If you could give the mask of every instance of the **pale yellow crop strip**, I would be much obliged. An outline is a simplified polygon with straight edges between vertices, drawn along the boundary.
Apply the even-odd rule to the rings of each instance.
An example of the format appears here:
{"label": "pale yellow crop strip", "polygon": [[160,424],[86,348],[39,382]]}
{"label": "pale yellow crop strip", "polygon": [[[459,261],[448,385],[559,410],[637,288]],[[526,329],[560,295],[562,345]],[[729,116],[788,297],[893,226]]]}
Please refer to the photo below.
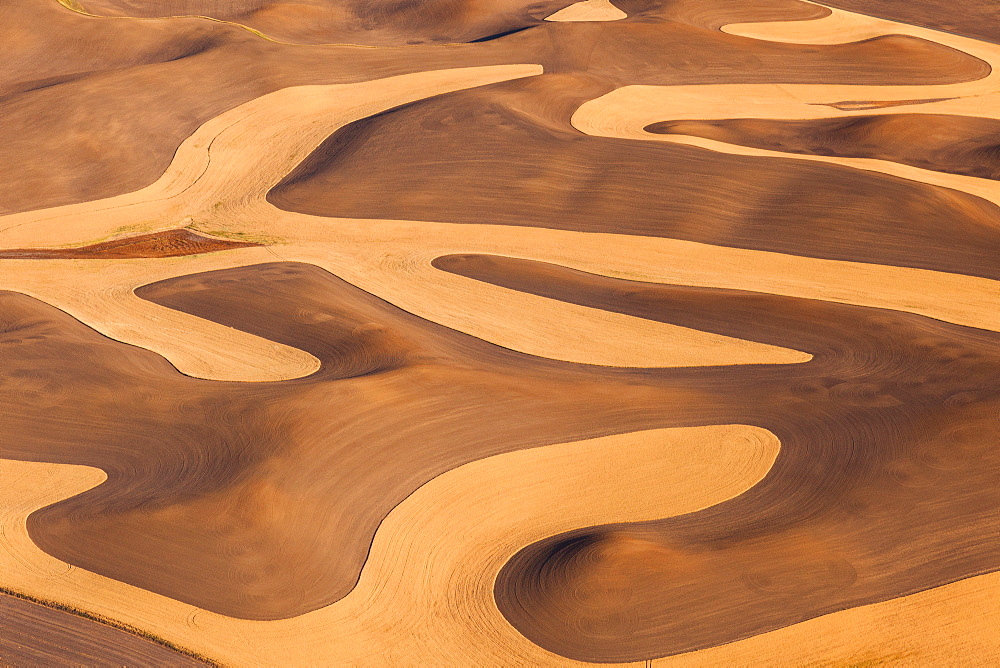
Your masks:
{"label": "pale yellow crop strip", "polygon": [[[182,145],[164,176],[145,189],[108,199],[0,217],[0,243],[7,247],[81,245],[128,227],[151,231],[192,225],[222,233],[282,239],[271,251],[248,250],[194,257],[136,261],[49,260],[1,261],[0,288],[20,290],[63,308],[109,336],[162,353],[184,372],[206,378],[260,380],[294,377],[315,369],[314,359],[235,331],[138,302],[130,290],[157,278],[280,258],[313,262],[363,288],[421,316],[515,350],[558,359],[608,365],[645,366],[805,361],[808,355],[517,293],[433,270],[429,263],[437,254],[481,252],[552,262],[604,275],[652,281],[747,289],[906,310],[961,324],[1000,328],[1000,312],[995,307],[995,283],[984,279],[902,268],[829,261],[711,246],[675,240],[482,225],[327,219],[280,211],[265,201],[266,192],[329,134],[350,121],[423,95],[539,72],[535,65],[420,73],[360,84],[288,88],[247,103],[205,124]],[[876,295],[868,289],[873,280],[886,287]],[[573,331],[563,326],[570,320],[581,326]]]}
{"label": "pale yellow crop strip", "polygon": [[[2,247],[80,245],[141,223],[145,232],[193,224],[223,231],[281,237],[281,245],[194,257],[134,261],[0,260],[0,289],[18,289],[65,308],[102,331],[118,327],[118,338],[157,350],[198,375],[259,380],[305,374],[316,361],[248,335],[221,332],[168,309],[140,306],[131,289],[159,278],[280,258],[312,262],[418,315],[509,347],[552,357],[644,365],[669,362],[667,343],[681,341],[691,364],[721,354],[748,361],[803,361],[802,353],[721,338],[700,340],[682,330],[643,330],[641,325],[580,308],[552,311],[555,303],[439,272],[429,265],[435,256],[451,253],[483,252],[547,261],[596,273],[640,280],[738,288],[913,311],[955,322],[1000,330],[997,282],[936,272],[819,260],[660,239],[493,226],[318,218],[279,211],[263,199],[268,189],[338,126],[410,99],[537,72],[537,65],[431,73],[354,85],[287,89],[254,101],[207,123],[185,142],[164,177],[145,189],[116,198],[0,218]],[[689,512],[739,494],[765,475],[778,449],[773,435],[752,427],[728,426],[637,433],[502,455],[463,466],[429,482],[394,510],[379,529],[360,584],[340,603],[287,621],[249,622],[223,617],[68,566],[37,550],[24,531],[24,519],[32,510],[97,484],[104,474],[84,467],[2,462],[4,524],[0,530],[0,584],[112,617],[224,661],[244,665],[430,665],[546,665],[569,664],[527,642],[500,616],[491,597],[494,575],[513,551],[535,540],[576,527]],[[998,658],[989,620],[996,618],[1000,575],[986,575],[912,596],[834,614],[723,647],[662,661],[703,665],[781,665],[890,658],[914,663],[971,662]],[[995,47],[949,35],[835,11],[844,40],[894,32],[931,38],[996,63]],[[661,349],[601,351],[566,336],[569,321],[600,340],[666,341]],[[993,100],[996,72],[987,80],[962,84],[966,102],[948,107],[972,112]],[[873,87],[881,100],[943,97],[938,87]],[[151,330],[174,327],[171,341],[154,340]],[[809,32],[809,26],[783,23],[793,35]],[[781,38],[780,24],[755,28]],[[818,92],[791,87],[798,101]],[[867,294],[873,281],[887,288],[880,296]],[[855,86],[848,95],[823,100],[860,99]],[[257,370],[242,366],[257,356]],[[629,116],[622,128],[637,127]]]}
{"label": "pale yellow crop strip", "polygon": [[732,425],[645,431],[519,451],[475,461],[434,478],[396,507],[380,525],[358,585],[347,597],[327,607],[291,619],[267,622],[240,620],[205,611],[65,564],[39,550],[26,534],[25,519],[33,510],[101,483],[104,472],[89,467],[1,460],[0,570],[4,587],[60,602],[142,628],[183,647],[230,665],[306,666],[310,665],[423,666],[577,665],[533,645],[505,621],[494,603],[492,588],[498,570],[520,547],[559,532],[608,522],[639,521],[691,512],[718,503],[748,490],[769,471],[780,444],[771,432],[752,426]]}
{"label": "pale yellow crop strip", "polygon": [[607,0],[582,0],[566,7],[546,17],[545,21],[568,22],[591,21],[612,21],[627,18],[627,14]]}
{"label": "pale yellow crop strip", "polygon": [[[778,157],[827,163],[872,171],[968,193],[1000,205],[1000,182],[918,168],[886,160],[806,155],[739,146],[697,137],[647,133],[644,128],[657,121],[745,119],[801,120],[887,114],[932,113],[1000,119],[1000,45],[918,27],[835,10],[827,17],[805,21],[731,25],[722,27],[727,32],[756,39],[817,44],[830,44],[888,34],[902,34],[934,41],[988,62],[993,71],[986,77],[975,81],[942,85],[899,85],[729,84],[674,86],[626,86],[583,104],[571,119],[574,127],[590,135],[688,144],[720,152],[749,156]],[[909,101],[930,99],[917,105],[903,105],[846,112],[824,105],[845,100]]]}
{"label": "pale yellow crop strip", "polygon": [[162,353],[186,374],[213,379],[264,380],[297,377],[316,369],[314,358],[235,330],[142,302],[131,293],[135,287],[170,276],[281,259],[308,261],[328,269],[362,288],[426,318],[520,352],[583,363],[638,367],[807,361],[808,354],[520,293],[432,269],[431,259],[450,252],[494,252],[551,258],[544,249],[567,247],[578,257],[597,255],[588,236],[554,231],[534,250],[533,232],[487,226],[461,226],[383,221],[341,221],[280,211],[265,201],[265,193],[329,134],[346,123],[418,97],[540,72],[539,66],[522,65],[425,72],[358,84],[288,88],[247,103],[205,124],[181,146],[166,173],[148,188],[114,198],[0,218],[0,243],[9,246],[55,246],[102,238],[137,219],[147,221],[144,232],[192,225],[220,233],[282,239],[276,247],[161,260],[1,260],[0,288],[24,292],[57,306],[109,336]]}

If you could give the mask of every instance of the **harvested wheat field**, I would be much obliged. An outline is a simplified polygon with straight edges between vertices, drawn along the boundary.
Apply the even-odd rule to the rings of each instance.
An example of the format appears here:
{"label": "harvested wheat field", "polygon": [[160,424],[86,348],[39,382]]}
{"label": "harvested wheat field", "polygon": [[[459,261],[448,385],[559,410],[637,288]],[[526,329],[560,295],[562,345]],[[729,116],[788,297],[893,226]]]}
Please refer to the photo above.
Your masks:
{"label": "harvested wheat field", "polygon": [[592,663],[637,666],[1000,665],[1000,11],[991,0],[419,0],[2,0],[0,25],[0,379],[0,666],[560,666]]}

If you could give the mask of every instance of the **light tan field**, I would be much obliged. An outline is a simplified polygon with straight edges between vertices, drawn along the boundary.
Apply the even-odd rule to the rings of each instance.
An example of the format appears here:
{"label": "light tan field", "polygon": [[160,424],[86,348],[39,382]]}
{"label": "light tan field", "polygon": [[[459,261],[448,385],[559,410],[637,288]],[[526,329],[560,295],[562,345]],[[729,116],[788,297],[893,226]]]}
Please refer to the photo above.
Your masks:
{"label": "light tan field", "polygon": [[[538,360],[656,376],[667,369],[685,375],[751,364],[776,374],[829,360],[828,349],[797,344],[792,325],[785,338],[675,324],[683,307],[666,302],[657,317],[509,287],[437,268],[434,261],[452,256],[526,260],[629,283],[617,293],[623,306],[658,287],[711,288],[727,295],[784,297],[803,309],[838,304],[914,315],[967,329],[978,345],[1000,331],[1000,283],[987,275],[845,260],[657,236],[441,220],[319,216],[287,210],[268,201],[267,195],[336,133],[349,133],[357,122],[449,94],[553,74],[551,50],[570,49],[578,33],[555,33],[536,62],[431,70],[353,83],[288,87],[259,96],[207,121],[181,144],[163,175],[144,188],[120,195],[0,216],[0,250],[79,248],[132,236],[185,229],[217,239],[262,244],[177,257],[0,259],[0,287],[52,305],[113,340],[158,353],[184,375],[212,381],[295,382],[321,370],[320,358],[304,349],[138,296],[144,285],[205,272],[285,261],[314,265],[409,315]],[[609,424],[603,437],[547,444],[480,458],[424,480],[380,522],[356,585],[340,600],[295,616],[267,621],[232,617],[71,565],[41,550],[29,534],[29,514],[98,487],[109,478],[102,469],[69,463],[0,459],[0,587],[128,624],[225,665],[580,665],[593,661],[617,665],[973,665],[1000,661],[1000,578],[993,568],[959,573],[888,597],[860,596],[836,610],[818,605],[803,621],[678,651],[680,640],[632,647],[601,626],[571,632],[589,609],[607,605],[607,629],[621,628],[615,601],[634,584],[624,576],[606,581],[582,568],[564,577],[576,589],[554,594],[563,562],[531,574],[539,595],[513,611],[501,596],[502,572],[525,550],[590,531],[598,557],[689,572],[709,549],[687,551],[635,534],[666,518],[684,519],[750,496],[782,472],[783,444],[751,414],[744,421],[633,431]],[[889,160],[762,149],[682,134],[656,134],[647,128],[668,121],[811,120],[920,113],[1000,120],[1000,44],[832,8],[824,19],[728,23],[719,30],[736,44],[838,45],[897,34],[937,44],[988,63],[992,72],[979,79],[940,84],[748,83],[622,84],[591,73],[592,92],[566,108],[578,142],[599,138],[682,145],[707,152],[766,160],[806,161],[923,184],[969,217],[1000,206],[1000,181]],[[492,12],[519,16],[533,30],[591,30],[590,24],[641,26],[660,9],[603,0],[585,0],[528,21],[525,7],[473,7],[469,21],[490,40],[520,40],[518,34],[494,36]],[[861,351],[844,372],[850,394],[843,402],[870,412],[900,405],[904,390],[872,381],[857,369],[890,365]],[[320,41],[307,27],[326,6],[294,11],[278,3],[255,9],[249,26],[271,26],[283,40]],[[962,362],[984,370],[990,360],[925,328],[928,365]],[[978,386],[948,390],[938,402],[954,411],[996,407],[995,397]],[[995,437],[988,414],[973,433],[941,432],[961,444]],[[817,401],[834,397],[837,384],[824,377],[799,388]],[[0,396],[12,409],[35,401],[15,386],[5,388],[0,370]],[[440,414],[442,432],[482,418],[456,410]],[[406,31],[387,23],[370,34],[378,44],[396,43]],[[623,648],[621,662],[586,646],[593,636]],[[350,34],[337,11],[324,15],[325,35]],[[912,381],[926,388],[948,375],[921,368]],[[16,324],[0,332],[13,346],[30,345]],[[693,404],[717,400],[669,379]],[[877,470],[903,487],[914,484],[907,470]],[[371,416],[357,428],[373,442],[383,437]],[[520,109],[545,134],[552,117]],[[933,459],[927,467],[951,476],[958,463]],[[525,621],[553,612],[555,623],[529,630]],[[876,529],[884,518],[865,506],[858,515]],[[989,513],[986,492],[969,503],[975,512]],[[768,0],[760,11],[790,11],[781,0]],[[928,434],[947,421],[928,411]],[[212,22],[244,24],[234,10]],[[277,453],[267,465],[278,471],[290,461]],[[684,206],[649,193],[655,207]],[[373,404],[393,390],[381,385],[368,398]],[[716,0],[710,13],[740,11]],[[441,42],[421,24],[414,34]],[[722,617],[704,623],[724,630]],[[807,536],[802,553],[815,549]]]}
{"label": "light tan field", "polygon": [[[512,349],[546,357],[613,366],[664,366],[803,361],[809,357],[748,342],[546,300],[441,274],[430,266],[431,259],[446,254],[478,252],[541,260],[601,274],[659,282],[753,290],[910,311],[964,325],[997,329],[1000,322],[988,279],[905,268],[829,261],[656,238],[575,233],[526,228],[512,236],[506,227],[328,219],[281,211],[263,200],[267,190],[329,133],[351,120],[398,103],[436,83],[444,90],[537,72],[528,67],[413,74],[373,83],[285,89],[246,104],[205,125],[184,143],[164,177],[146,189],[115,198],[0,217],[0,243],[9,248],[77,246],[103,240],[136,219],[145,220],[136,231],[147,232],[189,226],[239,238],[275,239],[273,246],[198,257],[135,261],[4,260],[7,286],[62,308],[108,336],[162,353],[186,374],[212,379],[261,380],[300,377],[317,367],[308,354],[138,300],[130,291],[144,283],[182,274],[280,259],[314,263],[418,315]],[[579,334],[568,340],[559,331],[565,321],[575,321]],[[604,346],[599,332],[609,333],[629,346]],[[884,286],[877,294],[866,291],[870,284]],[[943,178],[981,180],[932,172]]]}
{"label": "light tan field", "polygon": [[[644,129],[655,121],[670,121],[756,118],[774,120],[799,120],[894,114],[913,112],[1000,119],[1000,45],[835,10],[828,17],[808,21],[725,25],[723,31],[756,39],[789,43],[834,44],[892,33],[931,39],[984,60],[992,65],[991,75],[975,81],[944,85],[912,86],[818,85],[796,84],[733,84],[686,86],[626,86],[581,105],[572,118],[574,126],[589,135],[681,143],[720,152],[751,156],[792,158],[840,165],[876,172],[964,192],[1000,205],[1000,185],[995,181],[918,168],[884,160],[830,156],[811,156],[739,146],[697,137],[655,135]],[[901,104],[858,111],[842,111],[829,105],[843,100],[918,101],[915,105]]]}
{"label": "light tan field", "polygon": [[616,7],[608,0],[582,0],[556,12],[544,19],[550,21],[609,21],[623,19],[627,16],[624,12]]}
{"label": "light tan field", "polygon": [[270,622],[240,620],[199,609],[59,562],[37,548],[25,532],[25,518],[33,510],[98,484],[106,477],[102,471],[85,467],[0,460],[5,481],[1,564],[9,586],[23,592],[73,604],[143,628],[217,660],[234,665],[309,665],[322,656],[324,662],[357,665],[494,665],[563,663],[559,658],[530,643],[505,622],[492,600],[493,579],[505,560],[524,544],[561,531],[603,522],[636,521],[689,512],[724,501],[748,489],[766,474],[779,450],[776,437],[760,428],[733,425],[650,431],[544,447],[480,460],[449,472],[424,485],[390,513],[380,527],[359,584],[347,597],[328,607],[292,619]]}
{"label": "light tan field", "polygon": [[[9,484],[4,493],[0,557],[9,587],[49,599],[66,602],[145,628],[230,665],[308,665],[318,656],[353,665],[452,665],[573,664],[532,645],[508,626],[491,603],[492,577],[510,554],[527,541],[569,528],[603,522],[637,520],[685,512],[726,499],[753,485],[770,467],[779,447],[773,435],[750,427],[730,427],[663,430],[554,446],[496,457],[463,466],[425,485],[391,513],[378,532],[360,584],[349,597],[325,609],[282,622],[250,622],[217,615],[63,564],[37,549],[25,532],[24,519],[35,509],[99,484],[107,477],[102,471],[85,467],[0,460],[0,470]],[[1000,578],[994,573],[880,604],[844,611],[726,646],[656,661],[654,665],[824,665],[874,661],[905,665],[980,661],[996,653],[995,609]],[[484,487],[504,492],[490,497],[481,493]],[[878,633],[858,634],[861,628],[878,629]],[[659,494],[634,493],[647,488]]]}

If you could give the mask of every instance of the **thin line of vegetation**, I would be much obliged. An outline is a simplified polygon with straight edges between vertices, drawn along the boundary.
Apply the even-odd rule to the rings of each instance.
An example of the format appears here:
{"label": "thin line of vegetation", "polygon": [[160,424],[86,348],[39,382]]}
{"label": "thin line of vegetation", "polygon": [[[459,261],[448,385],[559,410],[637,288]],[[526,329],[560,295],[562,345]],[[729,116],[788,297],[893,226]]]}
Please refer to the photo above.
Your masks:
{"label": "thin line of vegetation", "polygon": [[283,243],[282,237],[251,233],[241,231],[220,229],[210,229],[207,225],[195,222],[186,226],[187,229],[207,235],[220,238],[266,245],[273,245]]}
{"label": "thin line of vegetation", "polygon": [[76,0],[58,0],[59,3],[68,9],[75,12],[82,13],[86,14],[87,13],[84,7]]}

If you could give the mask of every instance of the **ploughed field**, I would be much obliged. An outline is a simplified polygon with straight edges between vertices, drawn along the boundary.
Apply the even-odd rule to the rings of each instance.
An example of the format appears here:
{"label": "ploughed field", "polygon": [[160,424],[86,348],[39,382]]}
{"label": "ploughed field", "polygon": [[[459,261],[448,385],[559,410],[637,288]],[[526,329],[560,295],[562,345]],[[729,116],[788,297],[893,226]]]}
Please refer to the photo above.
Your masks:
{"label": "ploughed field", "polygon": [[7,665],[873,665],[989,665],[1000,661],[1000,11],[988,0],[580,0],[426,0],[412,4],[379,0],[9,0],[0,7],[0,120],[0,509],[0,663]]}

